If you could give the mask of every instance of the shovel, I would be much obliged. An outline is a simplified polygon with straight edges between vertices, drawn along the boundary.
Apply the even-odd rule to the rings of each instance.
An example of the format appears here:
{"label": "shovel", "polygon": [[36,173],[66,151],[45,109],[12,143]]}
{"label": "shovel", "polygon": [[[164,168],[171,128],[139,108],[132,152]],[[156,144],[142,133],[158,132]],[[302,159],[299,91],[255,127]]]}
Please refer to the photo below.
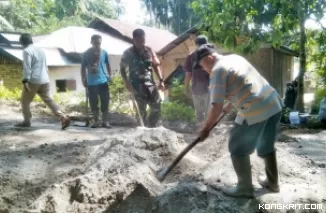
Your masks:
{"label": "shovel", "polygon": [[88,92],[88,88],[86,85],[85,90],[85,95],[86,111],[86,120],[85,124],[84,122],[74,122],[73,126],[74,124],[74,126],[83,127],[88,127],[90,123],[89,114],[89,105]]}
{"label": "shovel", "polygon": [[136,108],[136,109],[139,119],[141,126],[143,127],[145,126],[144,123],[142,116],[141,116],[139,108],[137,103],[135,97],[133,89],[130,91],[130,93],[131,97],[134,108]]}
{"label": "shovel", "polygon": [[[191,149],[201,141],[200,138],[201,137],[198,137],[184,149],[173,161],[169,166],[160,171],[156,172],[151,168],[150,168],[154,173],[157,179],[161,182],[163,182],[166,177],[171,171],[179,162]],[[222,113],[214,124],[210,130],[210,131],[223,119],[226,114],[227,113],[222,112]],[[230,104],[229,102],[228,104]]]}

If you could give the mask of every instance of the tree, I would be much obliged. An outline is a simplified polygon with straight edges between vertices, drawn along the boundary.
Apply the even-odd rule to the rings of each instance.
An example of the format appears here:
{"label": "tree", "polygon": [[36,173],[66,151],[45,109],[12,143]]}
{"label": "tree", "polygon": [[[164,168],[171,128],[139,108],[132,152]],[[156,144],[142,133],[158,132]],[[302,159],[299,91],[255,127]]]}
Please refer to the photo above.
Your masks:
{"label": "tree", "polygon": [[[191,0],[142,0],[147,10],[151,16],[151,22],[155,18],[156,25],[163,25],[166,27],[171,29],[175,34],[180,34],[190,28],[199,21],[198,17],[196,16],[191,7]],[[152,22],[151,25],[155,25]]]}
{"label": "tree", "polygon": [[[118,15],[114,12],[116,8],[120,8],[122,5],[114,5],[114,0],[41,0],[9,0],[9,4],[6,4],[4,10],[4,6],[0,4],[0,23],[4,23],[7,28],[10,28],[11,24],[14,28],[9,31],[27,31],[36,34],[45,34],[67,26],[86,26],[89,21],[95,16],[100,16],[106,18],[114,18]],[[118,10],[121,14],[121,9]],[[5,19],[8,23],[4,22]]]}
{"label": "tree", "polygon": [[[211,39],[220,43],[224,43],[225,45],[238,51],[246,52],[253,51],[261,41],[272,43],[275,47],[284,44],[288,44],[300,51],[300,69],[298,77],[298,90],[297,109],[302,112],[304,110],[303,99],[303,80],[306,69],[306,48],[307,42],[305,24],[306,20],[313,18],[318,22],[323,17],[325,10],[326,2],[323,0],[290,0],[286,1],[282,0],[204,0],[200,1],[193,1],[192,6],[196,13],[200,16],[202,21],[208,29],[207,32]],[[242,37],[248,38],[247,42],[240,44],[238,39]],[[297,36],[301,37],[298,42]]]}

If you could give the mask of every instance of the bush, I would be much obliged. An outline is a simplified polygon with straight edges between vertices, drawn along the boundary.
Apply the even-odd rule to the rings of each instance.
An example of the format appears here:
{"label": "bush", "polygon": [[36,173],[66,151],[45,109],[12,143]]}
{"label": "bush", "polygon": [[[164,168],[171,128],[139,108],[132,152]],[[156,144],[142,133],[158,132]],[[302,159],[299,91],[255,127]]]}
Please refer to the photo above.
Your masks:
{"label": "bush", "polygon": [[173,121],[187,121],[191,122],[195,120],[195,112],[193,108],[184,104],[171,101],[173,102],[163,102],[161,108],[161,116],[162,120]]}
{"label": "bush", "polygon": [[[15,101],[19,101],[21,100],[21,96],[22,90],[17,88],[13,89],[9,89],[4,86],[0,86],[0,99],[7,100]],[[52,98],[57,103],[59,103],[62,98],[58,93],[55,93]],[[37,95],[36,95],[33,100],[35,102],[39,103],[43,102],[41,98]]]}
{"label": "bush", "polygon": [[109,84],[110,94],[110,109],[111,111],[115,111],[121,113],[128,113],[126,114],[134,113],[132,108],[129,103],[130,99],[130,95],[128,91],[125,88],[123,80],[121,76],[119,75],[113,77],[111,83]]}
{"label": "bush", "polygon": [[192,100],[187,97],[184,95],[184,91],[185,87],[183,83],[182,85],[178,80],[175,80],[173,83],[173,85],[170,91],[169,100],[173,102],[178,101],[176,102],[181,103],[187,105],[192,105]]}
{"label": "bush", "polygon": [[320,103],[322,99],[326,96],[326,87],[324,88],[318,88],[316,89],[314,94],[315,98],[312,106],[311,113],[314,114],[318,114],[319,110]]}
{"label": "bush", "polygon": [[284,123],[288,124],[289,123],[290,123],[289,117],[290,113],[292,110],[290,108],[284,107],[282,110],[281,122]]}

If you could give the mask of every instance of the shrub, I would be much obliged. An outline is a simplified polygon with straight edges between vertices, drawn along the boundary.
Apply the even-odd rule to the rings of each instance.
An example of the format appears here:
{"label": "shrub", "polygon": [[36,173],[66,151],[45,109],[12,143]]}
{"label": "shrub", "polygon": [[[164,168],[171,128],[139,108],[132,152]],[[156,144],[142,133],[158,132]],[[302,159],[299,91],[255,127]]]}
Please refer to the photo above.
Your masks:
{"label": "shrub", "polygon": [[169,100],[173,102],[176,101],[183,104],[188,105],[192,105],[192,100],[185,96],[184,93],[185,86],[180,82],[176,79],[177,80],[173,81],[173,84],[170,91]]}
{"label": "shrub", "polygon": [[312,107],[311,112],[313,114],[317,114],[319,112],[319,108],[321,100],[326,96],[326,87],[316,88],[314,95],[315,97]]}
{"label": "shrub", "polygon": [[[22,90],[17,88],[13,89],[9,89],[4,86],[0,86],[0,99],[7,100],[20,101],[21,97]],[[52,96],[53,99],[56,103],[63,102],[63,95],[56,93]],[[38,102],[39,103],[43,102],[41,98],[37,95],[36,94],[33,100],[34,102]]]}
{"label": "shrub", "polygon": [[111,83],[109,84],[110,94],[110,110],[115,111],[121,113],[133,113],[133,109],[131,110],[132,106],[131,108],[129,101],[130,99],[130,95],[129,93],[125,88],[123,80],[121,76],[119,75],[113,77]]}
{"label": "shrub", "polygon": [[190,122],[195,120],[195,112],[193,108],[184,104],[176,102],[170,101],[172,102],[163,102],[161,108],[161,117],[163,120],[172,121],[190,121]]}

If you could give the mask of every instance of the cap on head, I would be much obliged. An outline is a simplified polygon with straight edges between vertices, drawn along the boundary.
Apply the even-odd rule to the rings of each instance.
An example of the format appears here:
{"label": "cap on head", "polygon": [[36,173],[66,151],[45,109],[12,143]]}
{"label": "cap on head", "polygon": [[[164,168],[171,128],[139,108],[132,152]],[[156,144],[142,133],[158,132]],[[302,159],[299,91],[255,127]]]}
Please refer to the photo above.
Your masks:
{"label": "cap on head", "polygon": [[31,44],[33,44],[33,40],[31,34],[27,33],[24,33],[20,36],[19,41],[21,45],[26,47],[27,46]]}
{"label": "cap on head", "polygon": [[200,46],[204,44],[208,44],[208,40],[207,36],[203,35],[200,35],[196,37],[195,44],[198,46]]}
{"label": "cap on head", "polygon": [[208,55],[213,54],[211,53],[216,53],[216,51],[214,47],[214,45],[210,44],[204,44],[200,46],[199,47],[195,52],[194,58],[195,57],[193,69],[194,67],[195,69],[200,67],[200,63],[199,65],[200,60],[207,56]]}
{"label": "cap on head", "polygon": [[134,38],[142,36],[145,36],[145,31],[142,29],[135,29],[132,34],[133,35],[133,39]]}

